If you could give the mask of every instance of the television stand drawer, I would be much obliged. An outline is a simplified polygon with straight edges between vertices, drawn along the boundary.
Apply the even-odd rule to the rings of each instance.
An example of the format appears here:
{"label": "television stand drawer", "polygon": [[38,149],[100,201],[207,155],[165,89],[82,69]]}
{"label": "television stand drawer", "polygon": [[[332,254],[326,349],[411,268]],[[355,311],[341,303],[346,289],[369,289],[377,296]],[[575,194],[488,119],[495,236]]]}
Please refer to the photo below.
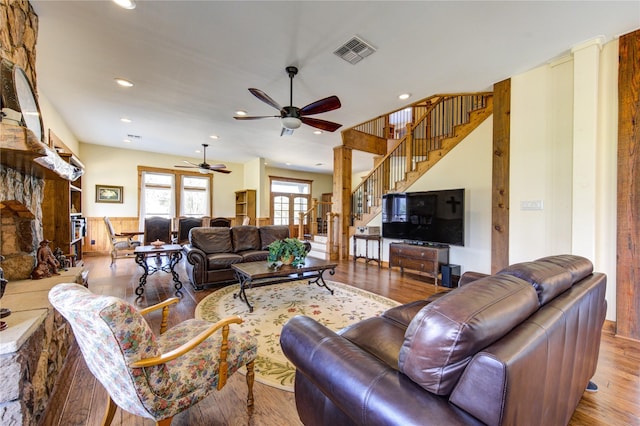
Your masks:
{"label": "television stand drawer", "polygon": [[401,273],[403,273],[405,268],[425,273],[434,278],[436,287],[438,283],[438,277],[440,265],[449,263],[449,246],[424,246],[401,243],[391,243],[389,246],[390,251],[389,256],[389,268],[390,272],[393,267],[400,267]]}

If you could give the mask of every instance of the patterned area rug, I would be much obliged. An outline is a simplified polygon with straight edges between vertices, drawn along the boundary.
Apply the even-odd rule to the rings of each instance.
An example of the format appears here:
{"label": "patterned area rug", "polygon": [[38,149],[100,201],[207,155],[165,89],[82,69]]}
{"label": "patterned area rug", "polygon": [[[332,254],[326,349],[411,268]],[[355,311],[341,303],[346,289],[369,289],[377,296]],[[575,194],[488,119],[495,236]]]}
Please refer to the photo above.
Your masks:
{"label": "patterned area rug", "polygon": [[257,381],[274,387],[292,392],[295,373],[295,369],[282,352],[279,342],[280,333],[283,325],[292,317],[298,315],[306,315],[335,331],[364,319],[378,315],[384,311],[400,304],[394,301],[372,293],[343,284],[327,280],[328,286],[334,290],[334,296],[325,288],[312,284],[307,284],[308,280],[296,281],[248,289],[247,293],[249,300],[254,305],[254,310],[251,314],[246,304],[238,298],[233,297],[240,287],[236,284],[216,291],[202,300],[196,307],[195,317],[213,322],[232,315],[239,315],[244,321],[239,327],[253,332],[258,339],[258,355],[255,365],[255,376]]}

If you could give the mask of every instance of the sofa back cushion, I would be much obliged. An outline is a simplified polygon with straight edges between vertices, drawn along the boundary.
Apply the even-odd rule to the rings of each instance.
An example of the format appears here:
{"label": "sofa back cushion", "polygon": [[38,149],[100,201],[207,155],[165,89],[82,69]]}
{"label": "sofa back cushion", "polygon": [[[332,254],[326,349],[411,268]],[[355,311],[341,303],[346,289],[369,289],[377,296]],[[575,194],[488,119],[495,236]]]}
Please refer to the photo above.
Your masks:
{"label": "sofa back cushion", "polygon": [[260,250],[260,235],[257,227],[248,225],[236,226],[231,229],[233,249],[236,253],[249,250]]}
{"label": "sofa back cushion", "polygon": [[277,240],[282,240],[289,237],[289,227],[286,225],[267,225],[259,228],[260,237],[261,241],[261,250],[268,250],[268,246],[273,242]]}
{"label": "sofa back cushion", "polygon": [[502,275],[482,278],[454,290],[423,308],[410,323],[405,334],[405,339],[399,354],[399,370],[428,391],[438,395],[449,395],[469,362],[475,353],[498,340],[539,308],[536,292],[530,284],[513,276]]}
{"label": "sofa back cushion", "polygon": [[551,262],[533,261],[535,262],[524,262],[511,265],[498,272],[499,275],[509,275],[517,277],[531,284],[537,293],[540,305],[544,305],[555,297],[569,288],[573,284],[572,275],[567,268]]}
{"label": "sofa back cushion", "polygon": [[593,265],[590,260],[581,256],[566,254],[558,255],[550,256],[538,259],[536,262],[545,262],[554,264],[562,267],[568,270],[571,274],[573,284],[585,278],[593,273]]}
{"label": "sofa back cushion", "polygon": [[220,253],[228,253],[232,252],[230,228],[214,227],[198,227],[191,230],[189,234],[190,243],[192,247],[200,249],[207,254]]}

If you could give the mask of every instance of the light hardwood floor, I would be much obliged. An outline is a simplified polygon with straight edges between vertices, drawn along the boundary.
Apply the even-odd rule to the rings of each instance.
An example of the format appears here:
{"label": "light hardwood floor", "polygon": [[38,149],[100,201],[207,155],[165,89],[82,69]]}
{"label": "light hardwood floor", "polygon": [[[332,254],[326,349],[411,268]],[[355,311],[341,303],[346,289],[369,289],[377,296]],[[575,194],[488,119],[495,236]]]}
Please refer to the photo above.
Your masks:
{"label": "light hardwood floor", "polygon": [[[570,423],[571,426],[610,425],[640,425],[640,342],[618,338],[604,331],[598,367],[594,380],[600,388],[596,394],[585,393]],[[237,425],[300,425],[295,406],[293,393],[278,390],[255,382],[255,407],[249,412],[246,408],[246,384],[241,374],[234,374],[224,388],[174,418],[172,425],[194,426]],[[106,402],[106,392],[88,370],[76,346],[69,353],[63,377],[53,396],[43,422],[44,425],[99,425]],[[426,278],[406,272],[402,277],[397,270],[380,269],[374,264],[368,265],[344,261],[340,263],[334,275],[328,279],[350,284],[404,303],[431,295],[437,290]],[[115,267],[109,268],[109,257],[85,257],[85,265],[89,270],[89,288],[96,293],[114,295],[135,303],[135,290],[140,271],[131,258],[118,260]],[[186,280],[183,267],[179,264],[178,269],[184,284],[184,296],[179,304],[172,309],[170,325],[193,317],[195,306],[213,290],[194,292]],[[149,277],[144,297],[138,305],[145,307],[173,296],[170,274],[160,273]],[[118,409],[112,425],[154,425],[153,421],[134,416]],[[150,317],[150,321],[157,331],[158,317]]]}

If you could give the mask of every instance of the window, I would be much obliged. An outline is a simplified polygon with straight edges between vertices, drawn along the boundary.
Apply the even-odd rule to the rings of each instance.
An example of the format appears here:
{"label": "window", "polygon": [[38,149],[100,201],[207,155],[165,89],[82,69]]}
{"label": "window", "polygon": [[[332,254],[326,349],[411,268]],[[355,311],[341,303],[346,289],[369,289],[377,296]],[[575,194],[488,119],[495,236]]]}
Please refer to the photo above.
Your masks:
{"label": "window", "polygon": [[180,213],[181,216],[189,216],[196,217],[209,216],[209,186],[209,178],[205,177],[181,176],[182,184],[182,191]]}
{"label": "window", "polygon": [[170,218],[181,216],[188,216],[195,217],[210,216],[212,195],[211,191],[213,179],[212,175],[192,174],[185,172],[166,169],[149,168],[140,166],[138,170],[139,174],[139,188],[140,224],[144,223],[144,218],[154,216]]}
{"label": "window", "polygon": [[273,225],[290,225],[290,235],[296,236],[299,222],[299,213],[307,211],[310,205],[311,197],[311,181],[286,178],[270,177],[271,207],[271,214]]}

